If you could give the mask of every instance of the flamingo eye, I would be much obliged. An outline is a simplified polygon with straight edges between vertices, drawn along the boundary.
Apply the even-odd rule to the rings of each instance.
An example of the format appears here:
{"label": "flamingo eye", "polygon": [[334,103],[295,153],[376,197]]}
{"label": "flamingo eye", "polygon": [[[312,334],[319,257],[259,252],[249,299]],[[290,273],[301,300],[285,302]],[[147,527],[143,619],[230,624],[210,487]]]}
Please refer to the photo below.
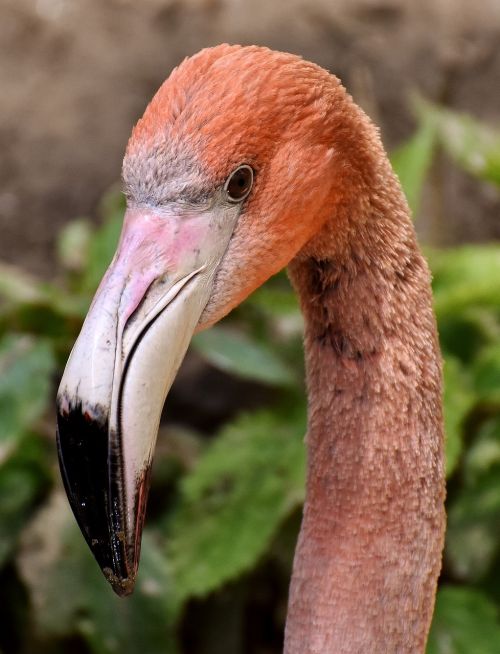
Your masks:
{"label": "flamingo eye", "polygon": [[247,197],[251,190],[253,183],[253,179],[254,175],[251,167],[247,165],[242,165],[232,172],[226,181],[224,187],[228,200],[232,202],[241,202]]}

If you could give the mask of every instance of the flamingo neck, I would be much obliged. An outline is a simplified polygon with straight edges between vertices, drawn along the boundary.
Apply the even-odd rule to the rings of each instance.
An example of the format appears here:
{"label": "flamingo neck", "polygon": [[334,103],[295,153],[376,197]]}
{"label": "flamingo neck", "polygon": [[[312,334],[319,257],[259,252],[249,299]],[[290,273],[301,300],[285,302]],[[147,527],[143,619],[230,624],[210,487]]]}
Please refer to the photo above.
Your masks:
{"label": "flamingo neck", "polygon": [[[417,245],[407,209],[398,184],[385,164],[386,180],[372,195],[340,210],[336,216],[290,265],[290,277],[299,294],[305,321],[305,344],[309,400],[307,496],[294,565],[285,640],[285,654],[410,654],[423,653],[432,614],[444,536],[444,495],[441,402],[441,368],[427,267]],[[339,232],[349,237],[341,243]]]}

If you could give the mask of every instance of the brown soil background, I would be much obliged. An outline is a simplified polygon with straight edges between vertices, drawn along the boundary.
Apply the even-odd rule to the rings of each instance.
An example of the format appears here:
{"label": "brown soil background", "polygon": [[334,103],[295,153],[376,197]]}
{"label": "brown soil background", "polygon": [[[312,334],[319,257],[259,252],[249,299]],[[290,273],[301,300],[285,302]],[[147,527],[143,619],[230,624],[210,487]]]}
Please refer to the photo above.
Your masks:
{"label": "brown soil background", "polygon": [[[104,191],[119,179],[121,160],[130,129],[143,110],[145,104],[176,63],[198,49],[224,41],[261,44],[298,53],[321,64],[340,76],[356,99],[382,128],[383,139],[390,149],[412,133],[413,123],[407,96],[413,90],[500,127],[500,0],[308,0],[79,0],[0,0],[0,257],[44,276],[54,274],[54,237],[65,221],[84,214],[95,218],[97,202]],[[418,223],[422,238],[442,244],[500,237],[499,191],[470,179],[439,158],[433,169]]]}

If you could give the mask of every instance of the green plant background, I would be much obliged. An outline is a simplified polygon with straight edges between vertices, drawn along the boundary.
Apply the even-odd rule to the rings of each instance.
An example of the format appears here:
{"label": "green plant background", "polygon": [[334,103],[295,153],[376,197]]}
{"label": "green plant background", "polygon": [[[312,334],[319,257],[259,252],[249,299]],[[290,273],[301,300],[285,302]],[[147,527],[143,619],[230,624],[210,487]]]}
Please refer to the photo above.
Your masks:
{"label": "green plant background", "polygon": [[[160,430],[140,574],[135,594],[127,601],[116,598],[100,573],[78,531],[61,488],[55,453],[53,399],[57,381],[99,280],[115,249],[124,208],[120,193],[112,191],[101,201],[102,224],[96,229],[84,218],[70,223],[60,235],[58,246],[60,272],[57,282],[46,284],[11,266],[0,264],[0,597],[1,614],[0,653],[185,654],[280,653],[288,581],[304,492],[304,437],[306,418],[300,312],[284,272],[272,279],[220,325],[194,338],[191,355],[237,383],[249,384],[259,401],[243,411],[238,404],[230,416],[212,428],[201,430],[165,419]],[[499,654],[500,642],[500,244],[486,244],[445,249],[425,248],[433,273],[435,304],[445,365],[445,412],[447,439],[448,525],[443,569],[427,654]],[[417,99],[415,135],[391,156],[415,212],[437,151],[478,179],[500,187],[500,133],[463,116]],[[191,412],[201,399],[193,395]]]}

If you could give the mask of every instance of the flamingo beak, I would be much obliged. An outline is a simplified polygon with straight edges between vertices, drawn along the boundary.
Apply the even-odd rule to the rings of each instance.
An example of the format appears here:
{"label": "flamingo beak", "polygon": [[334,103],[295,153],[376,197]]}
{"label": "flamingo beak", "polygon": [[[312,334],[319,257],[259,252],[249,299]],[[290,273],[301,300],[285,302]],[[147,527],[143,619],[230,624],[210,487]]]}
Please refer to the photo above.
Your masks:
{"label": "flamingo beak", "polygon": [[138,567],[153,451],[164,401],[184,356],[201,314],[209,299],[215,272],[227,248],[237,217],[236,212],[222,208],[200,211],[172,207],[168,209],[129,209],[126,213],[118,250],[97,292],[66,366],[57,397],[57,439],[60,467],[65,487],[73,512],[87,542],[103,572],[117,594],[123,596],[132,592]]}

